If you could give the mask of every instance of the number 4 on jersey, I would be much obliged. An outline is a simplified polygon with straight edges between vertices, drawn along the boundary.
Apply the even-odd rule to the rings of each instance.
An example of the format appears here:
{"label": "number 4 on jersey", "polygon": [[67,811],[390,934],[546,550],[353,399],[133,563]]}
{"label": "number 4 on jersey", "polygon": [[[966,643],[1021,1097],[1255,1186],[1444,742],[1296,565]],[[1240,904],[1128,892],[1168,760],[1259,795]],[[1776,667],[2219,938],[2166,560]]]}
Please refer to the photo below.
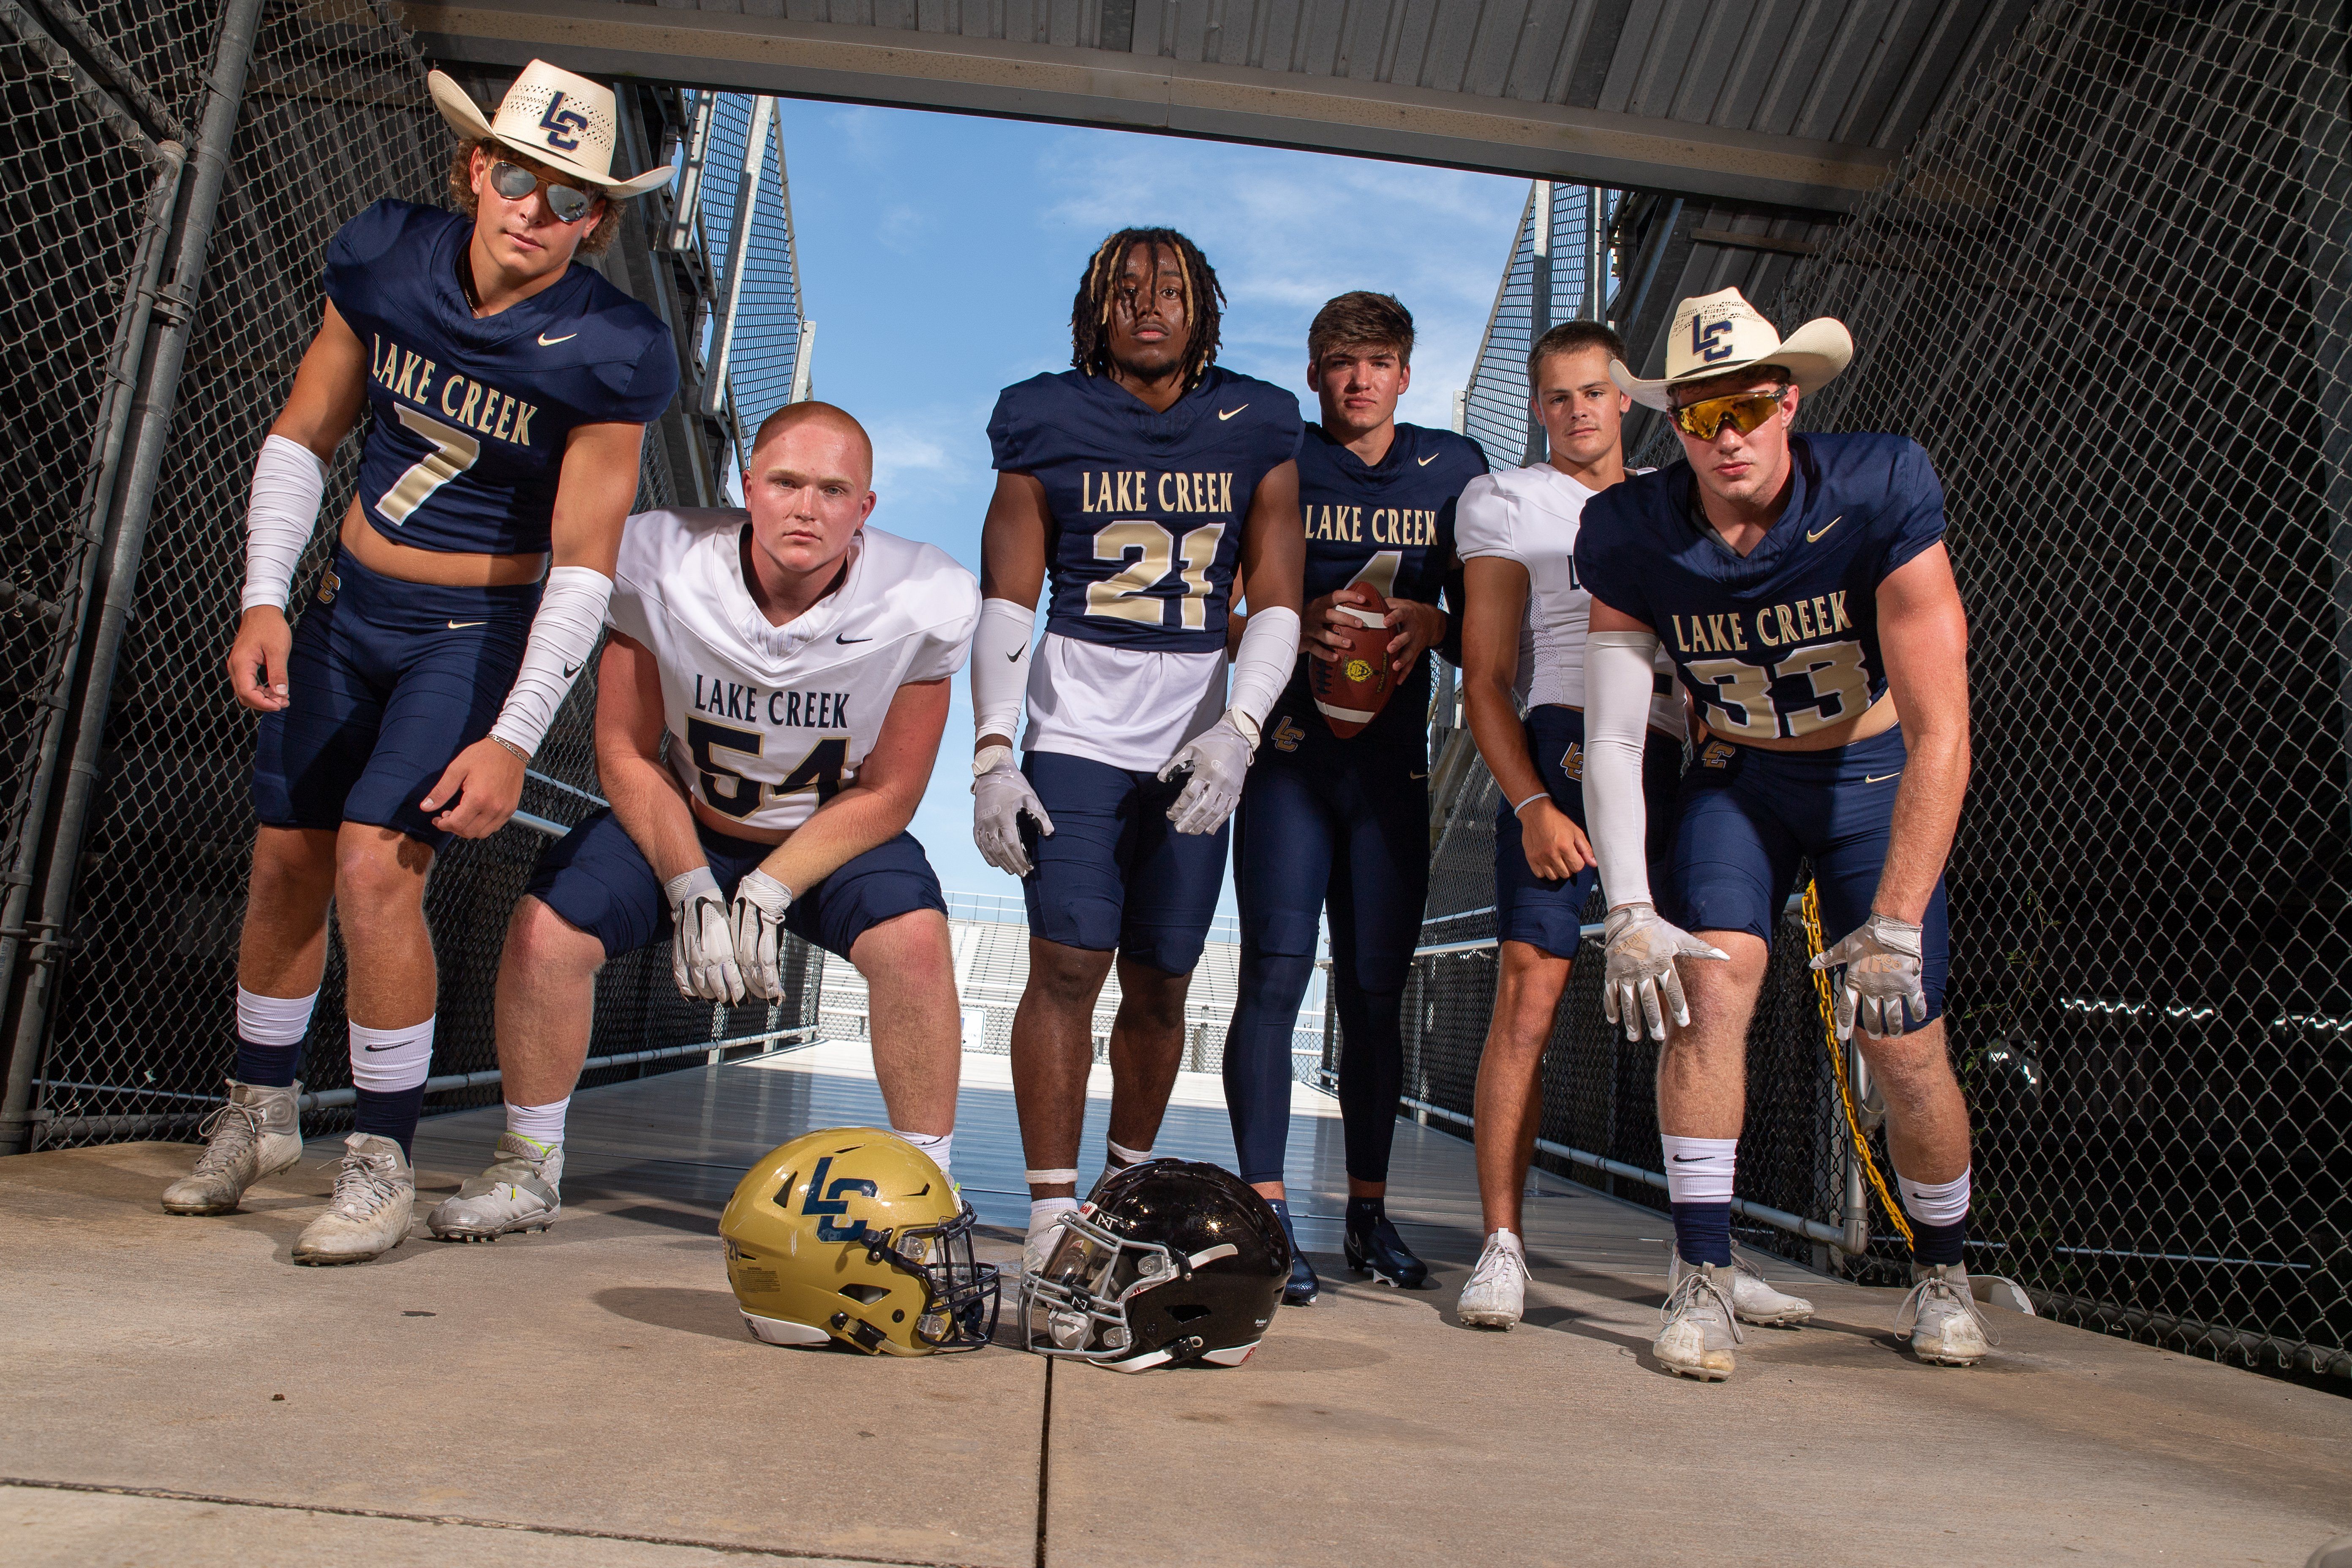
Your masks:
{"label": "number 4 on jersey", "polygon": [[[687,720],[688,739],[706,802],[722,814],[738,818],[748,817],[760,808],[762,784],[721,763],[715,753],[725,751],[753,758],[762,755],[764,738],[760,732],[718,725],[696,717]],[[840,791],[849,738],[837,736],[820,740],[783,779],[767,786],[777,799],[814,788],[820,807]]]}

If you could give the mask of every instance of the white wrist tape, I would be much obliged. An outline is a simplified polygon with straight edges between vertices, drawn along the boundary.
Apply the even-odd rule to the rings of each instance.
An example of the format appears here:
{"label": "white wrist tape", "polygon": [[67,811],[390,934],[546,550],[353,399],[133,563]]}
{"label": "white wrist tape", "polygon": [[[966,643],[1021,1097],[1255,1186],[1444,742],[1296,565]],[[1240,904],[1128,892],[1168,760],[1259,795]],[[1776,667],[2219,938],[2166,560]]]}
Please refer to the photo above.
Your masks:
{"label": "white wrist tape", "polygon": [[1643,789],[1643,752],[1654,682],[1653,662],[1659,641],[1654,633],[1604,632],[1589,634],[1585,645],[1585,763],[1582,782],[1587,830],[1609,905],[1652,901],[1645,858],[1646,805]]}
{"label": "white wrist tape", "polygon": [[995,733],[1015,741],[1030,673],[1034,609],[1003,598],[985,599],[975,631],[971,656],[976,738]]}
{"label": "white wrist tape", "polygon": [[589,566],[556,566],[550,572],[514,684],[490,734],[529,756],[534,752],[596,643],[614,584],[611,578]]}
{"label": "white wrist tape", "polygon": [[267,605],[283,610],[289,601],[292,578],[313,531],[323,500],[326,482],[326,468],[309,447],[274,433],[266,438],[254,468],[247,527],[247,572],[239,609]]}
{"label": "white wrist tape", "polygon": [[719,886],[712,870],[707,864],[681,874],[665,883],[665,895],[673,909],[700,893],[719,894]]}
{"label": "white wrist tape", "polygon": [[1246,717],[1250,721],[1244,731],[1253,741],[1261,729],[1264,720],[1290,680],[1297,657],[1302,626],[1298,613],[1286,606],[1270,606],[1250,612],[1234,656],[1228,708],[1231,712]]}

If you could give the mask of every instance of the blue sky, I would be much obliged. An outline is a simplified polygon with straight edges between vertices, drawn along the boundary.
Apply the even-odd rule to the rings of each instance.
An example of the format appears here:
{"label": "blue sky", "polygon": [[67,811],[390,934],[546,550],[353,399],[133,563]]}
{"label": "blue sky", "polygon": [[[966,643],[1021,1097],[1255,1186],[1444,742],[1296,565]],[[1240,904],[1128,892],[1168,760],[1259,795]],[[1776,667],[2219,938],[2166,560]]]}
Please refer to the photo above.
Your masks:
{"label": "blue sky", "polygon": [[[981,525],[992,482],[985,424],[1002,386],[1068,363],[1068,310],[1082,265],[1108,231],[1134,223],[1177,226],[1201,245],[1228,293],[1221,363],[1297,390],[1308,418],[1315,411],[1303,385],[1306,327],[1329,296],[1359,287],[1394,293],[1414,312],[1420,339],[1402,417],[1433,426],[1450,424],[1453,392],[1465,382],[1527,190],[1526,181],[1325,155],[992,120],[785,100],[780,106],[807,314],[816,325],[814,395],[846,408],[866,423],[877,444],[877,527],[939,544],[977,572]],[[968,767],[972,731],[968,687],[960,676],[939,768],[913,826],[949,889],[1013,896],[1018,883],[983,862],[971,843]]]}

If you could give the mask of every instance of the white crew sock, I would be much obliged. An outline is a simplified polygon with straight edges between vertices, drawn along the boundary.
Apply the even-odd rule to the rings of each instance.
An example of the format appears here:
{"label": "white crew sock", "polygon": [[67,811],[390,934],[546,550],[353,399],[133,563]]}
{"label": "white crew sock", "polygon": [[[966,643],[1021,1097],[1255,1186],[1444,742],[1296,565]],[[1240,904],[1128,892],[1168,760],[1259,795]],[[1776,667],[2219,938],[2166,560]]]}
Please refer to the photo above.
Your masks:
{"label": "white crew sock", "polygon": [[1897,1184],[1904,1208],[1911,1217],[1924,1225],[1943,1226],[1957,1224],[1968,1216],[1970,1193],[1970,1172],[1965,1169],[1956,1180],[1938,1184],[1920,1184],[1897,1174]]}
{"label": "white crew sock", "polygon": [[1034,1199],[1031,1204],[1027,1235],[1033,1238],[1051,1226],[1060,1215],[1076,1211],[1080,1205],[1076,1198]]}
{"label": "white crew sock", "polygon": [[550,1145],[559,1145],[562,1142],[570,1095],[541,1106],[520,1105],[510,1101],[505,1104],[506,1128],[508,1131]]}
{"label": "white crew sock", "polygon": [[951,1157],[952,1131],[936,1135],[903,1131],[894,1126],[890,1130],[892,1133],[929,1157],[952,1182]]}
{"label": "white crew sock", "polygon": [[396,1028],[374,1029],[353,1022],[349,1025],[352,1073],[354,1086],[361,1090],[383,1093],[414,1089],[429,1078],[436,1019],[430,1016],[419,1024]]}
{"label": "white crew sock", "polygon": [[1150,1149],[1137,1150],[1129,1149],[1116,1142],[1107,1140],[1108,1157],[1107,1163],[1112,1169],[1123,1168],[1142,1163],[1151,1158]]}
{"label": "white crew sock", "polygon": [[1670,1201],[1678,1204],[1729,1205],[1734,1194],[1737,1139],[1706,1139],[1661,1134]]}
{"label": "white crew sock", "polygon": [[305,1038],[319,994],[317,991],[299,998],[277,998],[251,993],[240,985],[236,991],[236,1030],[239,1037],[254,1045],[280,1047],[299,1046]]}

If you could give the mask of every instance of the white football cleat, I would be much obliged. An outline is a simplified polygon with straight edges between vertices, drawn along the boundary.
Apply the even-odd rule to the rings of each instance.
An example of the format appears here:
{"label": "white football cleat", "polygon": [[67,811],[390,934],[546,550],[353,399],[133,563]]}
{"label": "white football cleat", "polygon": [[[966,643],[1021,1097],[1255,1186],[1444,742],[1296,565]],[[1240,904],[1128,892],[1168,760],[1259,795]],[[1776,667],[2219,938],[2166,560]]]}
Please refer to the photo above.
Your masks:
{"label": "white football cleat", "polygon": [[406,1237],[413,1217],[415,1185],[412,1166],[396,1141],[378,1135],[356,1132],[347,1136],[329,1208],[304,1229],[291,1255],[297,1264],[329,1265],[368,1261],[399,1246]]}
{"label": "white football cleat", "polygon": [[428,1230],[437,1239],[447,1241],[493,1241],[502,1235],[546,1229],[561,1213],[559,1188],[563,1166],[562,1145],[545,1142],[509,1131],[502,1133],[494,1146],[494,1162],[479,1174],[467,1180],[455,1195],[442,1201],[427,1216]]}
{"label": "white football cleat", "polygon": [[1913,1262],[1914,1287],[1897,1312],[1896,1331],[1922,1360],[1935,1364],[1966,1366],[1984,1361],[1998,1338],[1976,1305],[1967,1270],[1963,1265],[1924,1265]]}
{"label": "white football cleat", "polygon": [[256,1181],[293,1167],[302,1156],[302,1142],[299,1129],[299,1082],[285,1087],[255,1086],[230,1079],[228,1099],[201,1127],[208,1143],[190,1173],[168,1185],[161,1203],[165,1213],[188,1216],[235,1213],[246,1190]]}
{"label": "white football cleat", "polygon": [[1021,1268],[1024,1276],[1040,1274],[1049,1260],[1061,1237],[1060,1221],[1065,1215],[1074,1215],[1079,1211],[1072,1208],[1056,1210],[1040,1218],[1032,1218],[1025,1237]]}
{"label": "white football cleat", "polygon": [[1528,1270],[1522,1248],[1503,1237],[1508,1233],[1497,1232],[1489,1237],[1478,1261],[1462,1290],[1457,1304],[1457,1318],[1465,1326],[1508,1331],[1521,1319]]}
{"label": "white football cleat", "polygon": [[1705,1381],[1722,1381],[1737,1369],[1733,1348],[1742,1341],[1733,1303],[1737,1270],[1733,1266],[1691,1265],[1675,1253],[1670,1268],[1670,1289],[1662,1312],[1663,1325],[1654,1343],[1654,1352],[1660,1363],[1677,1374]]}
{"label": "white football cleat", "polygon": [[1742,1321],[1752,1325],[1792,1327],[1806,1321],[1815,1310],[1810,1300],[1783,1292],[1766,1280],[1759,1268],[1735,1246],[1731,1296],[1735,1315]]}

